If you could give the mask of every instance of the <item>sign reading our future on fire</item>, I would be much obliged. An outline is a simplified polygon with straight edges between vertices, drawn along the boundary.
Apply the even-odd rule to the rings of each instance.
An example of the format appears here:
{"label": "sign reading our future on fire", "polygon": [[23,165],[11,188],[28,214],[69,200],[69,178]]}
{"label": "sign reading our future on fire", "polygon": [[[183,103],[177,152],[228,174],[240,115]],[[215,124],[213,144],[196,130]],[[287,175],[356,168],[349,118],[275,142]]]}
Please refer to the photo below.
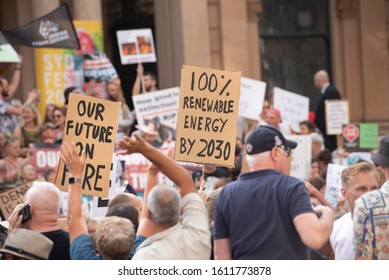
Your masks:
{"label": "sign reading our future on fire", "polygon": [[208,69],[190,66],[182,66],[181,79],[180,97],[177,126],[175,153],[175,160],[189,162],[215,164],[229,167],[234,166],[235,148],[238,115],[240,94],[240,86],[241,72],[231,72]]}
{"label": "sign reading our future on fire", "polygon": [[[86,158],[86,164],[82,181],[82,193],[93,196],[104,197],[108,196],[110,180],[110,173],[112,157],[117,129],[121,105],[119,102],[112,102],[96,98],[71,94],[70,96],[64,131],[63,143],[68,142],[75,142],[80,152],[85,150]],[[56,184],[63,191],[67,191],[69,173],[62,159],[59,164],[58,173],[56,179]]]}

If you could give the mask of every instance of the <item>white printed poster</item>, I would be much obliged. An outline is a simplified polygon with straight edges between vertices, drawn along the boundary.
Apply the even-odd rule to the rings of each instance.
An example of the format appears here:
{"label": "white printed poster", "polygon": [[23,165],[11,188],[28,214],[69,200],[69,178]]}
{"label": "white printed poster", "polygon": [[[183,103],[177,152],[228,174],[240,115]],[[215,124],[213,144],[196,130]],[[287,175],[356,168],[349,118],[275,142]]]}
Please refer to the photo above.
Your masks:
{"label": "white printed poster", "polygon": [[309,98],[296,93],[291,92],[280,88],[274,87],[274,107],[281,112],[282,122],[287,125],[291,125],[294,131],[298,132],[300,131],[299,126],[299,122],[308,120],[309,114]]}
{"label": "white printed poster", "polygon": [[176,87],[139,95],[133,97],[133,102],[139,126],[147,126],[150,122],[155,124],[155,126],[160,135],[161,139],[165,139],[166,135],[175,136],[177,121],[179,101],[179,87]]}
{"label": "white printed poster", "polygon": [[343,129],[343,125],[348,124],[350,120],[349,119],[349,107],[348,100],[325,100],[325,107],[326,129],[326,133],[329,135],[342,135]]}
{"label": "white printed poster", "polygon": [[265,99],[266,83],[264,82],[243,77],[241,79],[241,90],[239,108],[238,116],[241,117],[253,120],[258,120],[263,107],[264,97]]}
{"label": "white printed poster", "polygon": [[326,186],[325,199],[335,208],[338,203],[338,201],[342,198],[341,189],[342,188],[341,175],[342,172],[347,166],[338,165],[334,164],[329,164],[327,168]]}
{"label": "white printed poster", "polygon": [[312,156],[311,143],[312,143],[310,135],[289,135],[287,138],[294,141],[298,144],[296,148],[292,152],[291,172],[290,175],[301,180],[304,180],[308,178],[311,167],[311,160]]}
{"label": "white printed poster", "polygon": [[153,37],[151,29],[134,29],[132,30],[125,30],[117,31],[117,37],[119,49],[120,56],[122,65],[131,64],[157,62],[156,53]]}

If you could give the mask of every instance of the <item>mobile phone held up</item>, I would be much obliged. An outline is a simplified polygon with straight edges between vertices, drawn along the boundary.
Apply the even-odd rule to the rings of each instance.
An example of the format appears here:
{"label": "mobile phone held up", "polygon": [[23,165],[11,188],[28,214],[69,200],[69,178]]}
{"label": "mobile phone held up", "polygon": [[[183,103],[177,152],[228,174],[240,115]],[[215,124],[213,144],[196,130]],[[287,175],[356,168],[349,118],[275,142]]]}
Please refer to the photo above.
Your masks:
{"label": "mobile phone held up", "polygon": [[26,222],[31,218],[31,214],[30,205],[28,205],[28,204],[24,206],[20,211],[20,216],[21,214],[23,218],[22,219],[22,224]]}

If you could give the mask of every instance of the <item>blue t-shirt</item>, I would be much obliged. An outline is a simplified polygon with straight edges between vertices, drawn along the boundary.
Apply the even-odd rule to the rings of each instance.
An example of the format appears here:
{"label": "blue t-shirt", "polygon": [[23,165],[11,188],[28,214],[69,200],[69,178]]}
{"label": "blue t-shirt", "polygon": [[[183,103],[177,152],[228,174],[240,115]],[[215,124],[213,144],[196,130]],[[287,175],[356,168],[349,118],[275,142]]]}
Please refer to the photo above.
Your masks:
{"label": "blue t-shirt", "polygon": [[[93,246],[91,238],[86,234],[81,234],[83,235],[80,235],[74,239],[70,246],[70,256],[72,260],[101,260],[102,258],[98,255],[97,255],[95,250]],[[129,257],[129,260],[131,260],[136,250],[146,238],[146,237],[138,235],[137,235],[135,239],[132,251]]]}
{"label": "blue t-shirt", "polygon": [[310,259],[309,250],[303,243],[293,223],[293,219],[297,216],[304,213],[314,213],[309,196],[303,182],[295,178],[282,174],[275,170],[261,170],[242,174],[237,181],[229,183],[219,194],[217,198],[214,215],[215,227],[214,238],[219,239],[229,238],[231,251],[233,259]]}

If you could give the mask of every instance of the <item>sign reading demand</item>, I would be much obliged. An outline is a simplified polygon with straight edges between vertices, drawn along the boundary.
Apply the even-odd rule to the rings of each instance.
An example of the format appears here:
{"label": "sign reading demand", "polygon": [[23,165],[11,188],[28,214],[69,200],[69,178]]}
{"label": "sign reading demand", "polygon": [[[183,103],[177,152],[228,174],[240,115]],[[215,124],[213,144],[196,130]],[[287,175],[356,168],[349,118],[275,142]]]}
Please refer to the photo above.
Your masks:
{"label": "sign reading demand", "polygon": [[[110,174],[111,164],[121,105],[119,102],[113,102],[86,96],[82,96],[75,94],[71,94],[70,96],[64,132],[63,142],[75,142],[78,149],[81,151],[85,150],[86,158],[86,164],[82,181],[82,193],[93,196],[104,197],[108,196],[110,180]],[[68,170],[61,159],[59,166],[55,184],[63,191],[67,191],[68,187]]]}
{"label": "sign reading demand", "polygon": [[234,166],[236,136],[240,94],[240,86],[241,72],[231,72],[208,69],[190,66],[183,66],[181,73],[181,85],[176,137],[175,156],[175,160],[190,162],[214,164],[224,166]]}

